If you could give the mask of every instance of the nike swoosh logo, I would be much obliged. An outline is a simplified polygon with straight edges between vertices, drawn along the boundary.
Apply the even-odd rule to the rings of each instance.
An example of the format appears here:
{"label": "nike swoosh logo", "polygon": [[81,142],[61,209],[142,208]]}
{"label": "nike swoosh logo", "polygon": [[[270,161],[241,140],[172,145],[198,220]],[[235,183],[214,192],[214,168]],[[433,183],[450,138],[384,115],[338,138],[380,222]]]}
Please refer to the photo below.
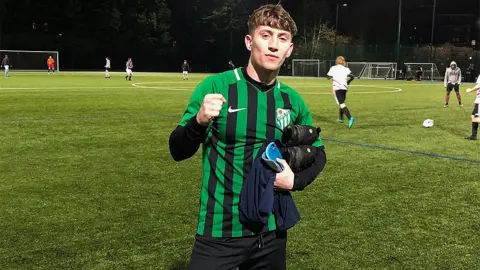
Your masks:
{"label": "nike swoosh logo", "polygon": [[231,113],[237,112],[240,111],[248,109],[246,108],[232,109],[231,106],[228,108],[228,112]]}

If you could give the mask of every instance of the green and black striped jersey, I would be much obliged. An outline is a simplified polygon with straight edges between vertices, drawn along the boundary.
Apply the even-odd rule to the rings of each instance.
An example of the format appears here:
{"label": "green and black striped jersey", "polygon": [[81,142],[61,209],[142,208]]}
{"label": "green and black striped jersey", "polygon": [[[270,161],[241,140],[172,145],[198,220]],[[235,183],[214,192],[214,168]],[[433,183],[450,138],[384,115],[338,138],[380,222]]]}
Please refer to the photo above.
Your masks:
{"label": "green and black striped jersey", "polygon": [[[253,234],[240,223],[238,205],[243,182],[252,165],[254,159],[263,143],[268,139],[281,138],[283,128],[290,124],[312,125],[312,116],[301,96],[296,91],[277,80],[273,87],[267,90],[260,89],[244,78],[243,71],[240,68],[218,74],[207,78],[199,84],[192,95],[182,119],[179,125],[184,127],[191,118],[195,117],[201,106],[205,95],[213,93],[221,93],[227,101],[223,106],[218,117],[209,125],[203,147],[202,161],[203,167],[203,179],[201,189],[197,234],[215,237],[241,237]],[[273,213],[268,222],[268,231],[275,230],[275,221]],[[319,138],[313,146],[322,146],[323,142]]]}

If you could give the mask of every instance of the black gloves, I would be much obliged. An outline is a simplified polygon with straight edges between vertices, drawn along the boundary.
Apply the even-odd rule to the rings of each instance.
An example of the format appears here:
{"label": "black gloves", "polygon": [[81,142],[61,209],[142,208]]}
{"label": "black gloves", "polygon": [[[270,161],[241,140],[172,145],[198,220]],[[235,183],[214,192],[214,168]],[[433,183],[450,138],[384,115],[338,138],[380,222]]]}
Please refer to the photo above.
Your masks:
{"label": "black gloves", "polygon": [[302,171],[312,165],[318,153],[318,148],[311,145],[319,138],[321,130],[319,127],[315,127],[304,125],[288,125],[283,131],[282,142],[284,145],[282,155],[294,173]]}

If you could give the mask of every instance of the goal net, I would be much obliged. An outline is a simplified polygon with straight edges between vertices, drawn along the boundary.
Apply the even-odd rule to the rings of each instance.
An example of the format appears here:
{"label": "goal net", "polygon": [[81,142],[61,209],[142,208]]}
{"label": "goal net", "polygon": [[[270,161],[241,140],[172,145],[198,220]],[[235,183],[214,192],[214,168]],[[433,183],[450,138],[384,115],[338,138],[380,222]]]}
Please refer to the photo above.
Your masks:
{"label": "goal net", "polygon": [[397,64],[388,62],[389,63],[374,62],[370,62],[367,66],[362,78],[375,79],[396,79],[396,76]]}
{"label": "goal net", "polygon": [[362,78],[365,71],[367,67],[368,62],[347,62],[346,66],[351,70],[352,74],[356,76],[357,77]]}
{"label": "goal net", "polygon": [[413,79],[418,80],[441,81],[443,80],[443,77],[441,76],[436,64],[434,63],[404,63],[405,67],[404,70],[406,70],[404,78],[402,74],[403,79],[411,80]]}
{"label": "goal net", "polygon": [[347,62],[347,66],[355,76],[364,79],[396,79],[397,64],[389,62]]}
{"label": "goal net", "polygon": [[293,59],[292,62],[292,76],[309,77],[320,77],[320,60],[316,59]]}
{"label": "goal net", "polygon": [[55,61],[55,70],[59,72],[59,55],[58,51],[33,51],[11,50],[0,50],[1,58],[2,60],[7,54],[10,61],[10,71],[47,71],[47,60],[50,55]]}

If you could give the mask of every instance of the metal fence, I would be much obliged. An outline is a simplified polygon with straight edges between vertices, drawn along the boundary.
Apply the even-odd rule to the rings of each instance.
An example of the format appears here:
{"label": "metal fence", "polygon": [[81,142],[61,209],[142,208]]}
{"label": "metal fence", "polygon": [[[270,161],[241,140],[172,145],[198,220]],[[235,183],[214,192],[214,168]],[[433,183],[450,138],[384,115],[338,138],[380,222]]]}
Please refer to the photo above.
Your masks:
{"label": "metal fence", "polygon": [[327,69],[334,63],[333,59],[340,55],[344,56],[348,62],[396,62],[400,68],[405,63],[435,63],[441,75],[443,74],[451,61],[455,61],[462,70],[467,81],[470,81],[480,73],[480,52],[470,46],[455,46],[451,44],[446,44],[439,46],[420,45],[408,46],[400,46],[399,54],[397,60],[397,47],[394,45],[378,45],[338,44],[334,47],[332,43],[321,43],[312,48],[307,48],[304,46],[299,46],[291,57],[285,64],[281,72],[282,75],[291,75],[292,59],[318,59],[326,63],[326,66],[321,68]]}

